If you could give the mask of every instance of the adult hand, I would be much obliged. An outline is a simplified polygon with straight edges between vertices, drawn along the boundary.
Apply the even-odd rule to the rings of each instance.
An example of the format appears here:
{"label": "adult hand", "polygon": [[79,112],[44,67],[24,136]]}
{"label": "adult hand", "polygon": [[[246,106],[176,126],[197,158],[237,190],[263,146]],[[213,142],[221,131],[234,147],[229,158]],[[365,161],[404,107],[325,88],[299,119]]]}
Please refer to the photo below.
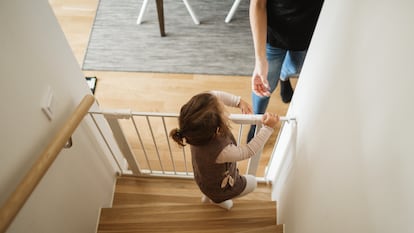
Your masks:
{"label": "adult hand", "polygon": [[263,61],[265,62],[256,62],[255,68],[253,72],[252,79],[252,90],[256,95],[261,96],[270,96],[271,93],[269,91],[269,85],[267,79],[268,65],[267,61]]}

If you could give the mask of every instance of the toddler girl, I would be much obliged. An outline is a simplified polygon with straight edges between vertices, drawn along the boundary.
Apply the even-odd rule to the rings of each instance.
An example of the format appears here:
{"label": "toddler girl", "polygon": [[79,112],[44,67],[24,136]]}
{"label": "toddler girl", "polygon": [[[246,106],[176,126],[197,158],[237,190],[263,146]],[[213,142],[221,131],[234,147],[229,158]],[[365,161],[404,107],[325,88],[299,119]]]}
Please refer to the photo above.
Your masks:
{"label": "toddler girl", "polygon": [[256,188],[257,184],[256,178],[251,175],[240,175],[237,166],[237,161],[245,160],[257,154],[262,148],[273,132],[275,127],[279,120],[277,114],[267,113],[263,115],[262,121],[264,125],[253,139],[246,145],[237,145],[229,125],[228,113],[225,110],[224,105],[241,108],[243,114],[252,114],[251,106],[239,97],[222,91],[212,91],[201,93],[194,96],[181,108],[179,118],[179,128],[173,129],[170,133],[171,138],[181,146],[190,145],[194,178],[203,195],[202,202],[210,202],[228,210],[233,206],[232,198],[243,196],[251,192]]}

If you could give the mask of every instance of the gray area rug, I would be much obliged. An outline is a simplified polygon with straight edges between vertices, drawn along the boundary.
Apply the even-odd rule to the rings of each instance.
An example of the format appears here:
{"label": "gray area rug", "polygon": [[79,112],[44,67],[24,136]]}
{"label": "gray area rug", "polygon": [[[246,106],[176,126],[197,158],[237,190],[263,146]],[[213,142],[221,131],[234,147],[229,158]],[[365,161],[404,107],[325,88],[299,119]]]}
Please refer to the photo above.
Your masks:
{"label": "gray area rug", "polygon": [[136,24],[137,19],[143,0],[100,0],[85,57],[83,66],[83,70],[118,71],[177,73],[230,75],[251,75],[254,67],[254,51],[248,15],[249,0],[243,0],[230,23],[225,23],[224,20],[233,3],[233,0],[188,0],[201,23],[198,25],[194,24],[182,0],[164,0],[165,28],[167,37],[160,37],[155,1],[150,0],[141,25]]}

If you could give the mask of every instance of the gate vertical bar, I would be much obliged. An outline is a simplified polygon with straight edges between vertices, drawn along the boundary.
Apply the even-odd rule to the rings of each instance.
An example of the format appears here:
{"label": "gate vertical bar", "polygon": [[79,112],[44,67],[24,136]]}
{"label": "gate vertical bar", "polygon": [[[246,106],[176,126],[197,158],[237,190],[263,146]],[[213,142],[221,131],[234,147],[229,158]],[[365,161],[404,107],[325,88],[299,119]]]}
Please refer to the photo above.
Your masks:
{"label": "gate vertical bar", "polygon": [[122,114],[118,113],[116,114],[112,114],[104,113],[104,117],[105,117],[112,131],[116,141],[119,147],[128,163],[129,167],[134,175],[138,175],[142,174],[137,161],[135,155],[132,150],[119,123],[118,119],[130,119],[131,115],[130,110],[129,113],[126,112]]}

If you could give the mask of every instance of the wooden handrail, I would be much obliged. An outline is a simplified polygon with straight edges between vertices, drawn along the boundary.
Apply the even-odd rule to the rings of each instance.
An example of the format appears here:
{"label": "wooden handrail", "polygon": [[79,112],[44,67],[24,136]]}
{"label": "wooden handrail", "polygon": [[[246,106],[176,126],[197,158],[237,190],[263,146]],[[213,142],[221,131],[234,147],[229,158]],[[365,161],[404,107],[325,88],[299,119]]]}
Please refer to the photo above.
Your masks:
{"label": "wooden handrail", "polygon": [[8,199],[0,210],[0,232],[4,233],[20,210],[51,165],[57,156],[65,145],[89,110],[96,99],[91,95],[86,95],[82,100],[65,124],[55,136],[23,179],[12,194]]}

